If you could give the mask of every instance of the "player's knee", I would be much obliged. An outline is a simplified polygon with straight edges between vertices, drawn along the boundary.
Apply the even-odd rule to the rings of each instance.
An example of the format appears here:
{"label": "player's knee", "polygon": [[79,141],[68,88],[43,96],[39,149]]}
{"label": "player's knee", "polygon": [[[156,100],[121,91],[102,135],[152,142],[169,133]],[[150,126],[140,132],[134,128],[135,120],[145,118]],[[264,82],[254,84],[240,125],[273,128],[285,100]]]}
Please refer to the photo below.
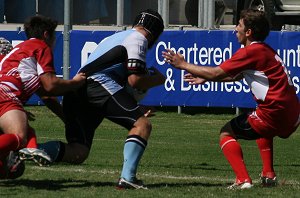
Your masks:
{"label": "player's knee", "polygon": [[76,156],[75,161],[74,159],[74,164],[81,164],[88,158],[89,152],[82,152],[82,150],[80,154],[79,152]]}
{"label": "player's knee", "polygon": [[138,135],[142,137],[147,140],[150,135],[152,129],[152,125],[149,119],[145,117],[142,117],[138,119],[134,125],[134,126],[130,133],[133,134]]}
{"label": "player's knee", "polygon": [[18,141],[19,147],[19,149],[24,147],[26,146],[29,139],[26,133],[14,133],[14,134]]}
{"label": "player's knee", "polygon": [[63,161],[68,162],[74,164],[80,164],[82,163],[88,158],[90,150],[86,145],[84,145],[76,143],[71,143],[73,144],[69,144],[66,148],[65,156]]}
{"label": "player's knee", "polygon": [[140,128],[144,130],[142,131],[149,131],[149,133],[152,129],[152,125],[149,119],[145,117],[140,117],[135,124],[135,126],[139,127]]}
{"label": "player's knee", "polygon": [[144,126],[145,127],[145,131],[149,132],[149,134],[152,130],[152,125],[149,119],[146,119]]}
{"label": "player's knee", "polygon": [[85,155],[77,155],[75,159],[74,159],[72,163],[75,164],[82,164],[87,158],[87,156]]}
{"label": "player's knee", "polygon": [[75,156],[74,163],[75,164],[81,164],[88,158],[89,154],[89,149],[86,147],[82,147],[84,148],[80,148]]}
{"label": "player's knee", "polygon": [[220,139],[221,139],[226,136],[231,136],[232,135],[232,131],[230,123],[229,122],[225,124],[220,130]]}
{"label": "player's knee", "polygon": [[220,130],[220,134],[227,133],[231,133],[232,132],[232,128],[231,127],[230,122],[227,122]]}
{"label": "player's knee", "polygon": [[28,142],[28,138],[25,136],[20,136],[16,134],[15,134],[18,140],[19,144],[18,150],[19,149],[26,147],[26,146]]}
{"label": "player's knee", "polygon": [[143,119],[142,131],[144,131],[149,134],[151,133],[152,129],[152,125],[149,119],[145,117]]}

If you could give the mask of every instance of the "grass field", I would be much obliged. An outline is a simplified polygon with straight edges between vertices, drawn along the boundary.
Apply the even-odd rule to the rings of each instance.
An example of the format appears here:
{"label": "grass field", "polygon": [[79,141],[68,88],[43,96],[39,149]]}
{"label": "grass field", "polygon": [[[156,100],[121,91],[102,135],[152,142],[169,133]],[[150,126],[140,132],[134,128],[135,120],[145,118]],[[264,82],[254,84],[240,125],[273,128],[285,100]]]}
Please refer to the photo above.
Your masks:
{"label": "grass field", "polygon": [[[244,152],[245,162],[254,182],[255,188],[242,191],[227,190],[226,187],[234,181],[234,175],[228,163],[221,152],[218,143],[218,135],[220,127],[228,120],[235,116],[234,114],[200,114],[190,115],[159,111],[155,116],[150,118],[153,124],[153,132],[138,171],[138,177],[143,180],[150,190],[135,190],[119,191],[114,188],[116,182],[120,174],[122,162],[123,143],[127,134],[126,130],[106,120],[97,130],[91,152],[87,161],[81,165],[56,164],[49,167],[39,167],[30,162],[26,162],[26,169],[23,176],[15,180],[0,180],[0,197],[12,197],[16,198],[35,197],[65,197],[171,197],[299,197],[300,187],[300,164],[299,149],[300,135],[299,131],[286,140],[276,138],[274,142],[275,152],[275,166],[280,185],[274,188],[260,188],[258,175],[261,170],[261,162],[258,150],[254,141],[240,141]],[[44,142],[50,140],[64,140],[63,123],[44,107],[27,107],[28,110],[35,114],[36,118],[31,124],[37,131],[39,142]]]}

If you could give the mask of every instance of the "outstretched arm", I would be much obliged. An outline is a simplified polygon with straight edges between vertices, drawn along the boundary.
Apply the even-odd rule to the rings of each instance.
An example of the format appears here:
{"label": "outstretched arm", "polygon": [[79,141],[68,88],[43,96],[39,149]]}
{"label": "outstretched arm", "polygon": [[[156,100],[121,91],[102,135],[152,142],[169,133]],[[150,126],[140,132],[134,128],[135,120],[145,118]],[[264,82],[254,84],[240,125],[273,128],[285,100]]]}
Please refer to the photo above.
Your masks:
{"label": "outstretched arm", "polygon": [[195,76],[189,73],[188,73],[184,75],[184,81],[189,83],[190,85],[201,84],[205,83],[206,81],[205,79]]}
{"label": "outstretched arm", "polygon": [[[198,84],[202,84],[206,82],[206,81],[208,81],[203,78],[198,77],[193,75],[189,73],[188,73],[184,75],[184,81],[187,82],[192,85]],[[219,81],[226,82],[238,81],[242,79],[243,77],[243,75],[241,74],[233,78],[229,76],[219,80]]]}
{"label": "outstretched arm", "polygon": [[40,76],[40,80],[43,88],[45,92],[46,93],[42,95],[55,96],[57,96],[65,94],[66,92],[74,90],[80,87],[85,83],[86,77],[84,73],[78,73],[78,74],[74,76],[74,78],[70,80],[66,80],[59,78],[53,73],[48,72],[46,73],[45,73]]}
{"label": "outstretched arm", "polygon": [[213,81],[221,81],[225,79],[230,78],[227,73],[223,72],[225,71],[218,66],[216,67],[199,66],[189,63],[186,62],[184,58],[180,53],[176,54],[171,50],[169,49],[165,49],[167,50],[163,52],[163,57],[165,58],[166,62],[170,64],[174,67],[178,69],[184,70],[191,74],[195,77],[198,77],[206,80]]}

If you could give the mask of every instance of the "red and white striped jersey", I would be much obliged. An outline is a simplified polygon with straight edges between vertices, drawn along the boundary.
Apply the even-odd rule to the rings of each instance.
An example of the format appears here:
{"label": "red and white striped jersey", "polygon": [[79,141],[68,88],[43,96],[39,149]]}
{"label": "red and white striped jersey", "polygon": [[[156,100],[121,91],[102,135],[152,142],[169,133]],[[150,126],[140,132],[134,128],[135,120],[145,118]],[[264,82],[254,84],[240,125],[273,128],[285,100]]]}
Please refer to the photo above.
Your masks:
{"label": "red and white striped jersey", "polygon": [[[266,44],[261,42],[253,42],[252,44],[240,49],[229,59],[219,66],[226,72],[226,73],[233,77],[239,74],[243,74],[244,77],[251,90],[254,97],[258,105],[255,114],[265,124],[276,130],[283,130],[281,129],[289,130],[294,126],[298,119],[299,115],[299,104],[295,89],[283,62],[273,49]],[[255,129],[257,127],[251,126]]]}
{"label": "red and white striped jersey", "polygon": [[0,94],[1,100],[16,100],[24,104],[40,86],[40,80],[39,76],[44,73],[49,72],[54,73],[55,71],[53,63],[53,55],[50,47],[43,41],[38,39],[33,38],[23,42],[18,45],[8,54],[1,60],[0,65]]}

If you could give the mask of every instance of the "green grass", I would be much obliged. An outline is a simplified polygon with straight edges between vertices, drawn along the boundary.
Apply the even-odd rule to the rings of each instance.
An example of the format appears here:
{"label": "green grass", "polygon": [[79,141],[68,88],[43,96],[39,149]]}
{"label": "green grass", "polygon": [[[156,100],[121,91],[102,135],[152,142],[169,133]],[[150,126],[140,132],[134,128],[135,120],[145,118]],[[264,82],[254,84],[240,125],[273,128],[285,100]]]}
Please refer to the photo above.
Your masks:
{"label": "green grass", "polygon": [[[200,114],[190,115],[171,112],[158,112],[155,116],[150,118],[153,124],[153,131],[146,150],[139,167],[138,175],[148,186],[150,190],[135,190],[121,191],[115,190],[114,186],[120,174],[122,163],[123,144],[127,134],[126,130],[106,120],[96,131],[94,141],[90,155],[87,161],[81,165],[56,164],[49,167],[39,167],[30,162],[26,162],[26,169],[23,176],[15,180],[6,180],[0,181],[0,197],[50,197],[73,197],[164,197],[248,197],[297,197],[300,190],[300,184],[299,131],[286,140],[276,138],[274,142],[275,151],[274,162],[280,185],[275,188],[263,188],[259,186],[258,174],[261,170],[261,162],[258,150],[254,141],[240,141],[242,146],[247,167],[255,185],[252,189],[241,191],[235,191],[227,190],[226,187],[234,181],[234,175],[228,163],[221,152],[218,143],[219,130],[224,123],[236,115],[230,114]],[[36,120],[30,123],[36,130],[39,142],[44,142],[50,140],[64,140],[63,123],[44,107],[25,107],[36,115]]]}

